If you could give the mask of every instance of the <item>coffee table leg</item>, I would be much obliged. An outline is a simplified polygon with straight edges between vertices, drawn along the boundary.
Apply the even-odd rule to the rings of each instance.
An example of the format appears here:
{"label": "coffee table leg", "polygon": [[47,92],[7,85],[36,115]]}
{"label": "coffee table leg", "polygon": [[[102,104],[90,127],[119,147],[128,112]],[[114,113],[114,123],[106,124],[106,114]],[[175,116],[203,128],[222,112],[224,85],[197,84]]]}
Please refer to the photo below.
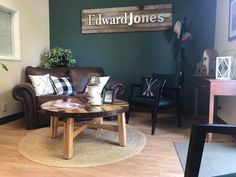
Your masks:
{"label": "coffee table leg", "polygon": [[51,117],[50,122],[50,126],[51,138],[54,139],[57,137],[57,133],[58,129],[57,125],[58,117],[52,116]]}
{"label": "coffee table leg", "polygon": [[[95,122],[96,120],[96,124],[103,124],[103,117],[98,117],[100,118],[96,118]],[[102,129],[98,129],[96,130],[102,131]]]}
{"label": "coffee table leg", "polygon": [[119,141],[119,145],[125,147],[126,145],[126,124],[125,113],[121,113],[123,114],[119,114],[118,117],[118,125]]}
{"label": "coffee table leg", "polygon": [[63,147],[64,145],[63,150],[63,158],[66,159],[70,159],[73,155],[73,147],[74,131],[74,118],[67,118],[64,122],[64,138]]}
{"label": "coffee table leg", "polygon": [[97,125],[98,124],[103,124],[103,117],[98,117],[100,118],[96,118]]}

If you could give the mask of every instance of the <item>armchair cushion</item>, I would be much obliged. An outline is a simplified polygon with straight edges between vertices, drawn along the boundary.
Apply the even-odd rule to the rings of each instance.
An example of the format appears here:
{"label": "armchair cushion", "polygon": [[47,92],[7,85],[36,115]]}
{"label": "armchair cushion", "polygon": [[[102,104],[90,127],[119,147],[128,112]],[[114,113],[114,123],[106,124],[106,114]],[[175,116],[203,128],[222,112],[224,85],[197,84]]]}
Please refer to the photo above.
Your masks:
{"label": "armchair cushion", "polygon": [[[155,105],[155,101],[157,101],[153,98],[148,97],[136,96],[137,97],[132,97],[130,100],[131,103],[137,105],[141,106],[154,107]],[[163,107],[172,105],[176,104],[176,99],[168,97],[163,97],[159,99],[159,103],[158,105],[159,107]]]}

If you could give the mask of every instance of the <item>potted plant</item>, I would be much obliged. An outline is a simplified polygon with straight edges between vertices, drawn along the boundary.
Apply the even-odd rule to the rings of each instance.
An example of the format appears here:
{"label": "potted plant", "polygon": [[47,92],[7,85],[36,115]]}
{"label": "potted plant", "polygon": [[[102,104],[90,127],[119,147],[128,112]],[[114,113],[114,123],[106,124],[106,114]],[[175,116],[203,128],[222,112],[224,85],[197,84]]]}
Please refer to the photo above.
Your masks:
{"label": "potted plant", "polygon": [[72,67],[74,66],[76,62],[74,58],[73,57],[72,51],[69,49],[65,49],[58,47],[54,48],[51,48],[48,52],[44,53],[44,57],[41,63],[41,66],[45,68],[62,67]]}
{"label": "potted plant", "polygon": [[0,64],[4,70],[8,71],[8,69],[5,64],[1,63]]}
{"label": "potted plant", "polygon": [[102,103],[101,94],[100,85],[99,87],[100,81],[99,76],[95,75],[91,75],[89,78],[87,86],[88,90],[89,97],[89,101],[91,105],[101,105]]}

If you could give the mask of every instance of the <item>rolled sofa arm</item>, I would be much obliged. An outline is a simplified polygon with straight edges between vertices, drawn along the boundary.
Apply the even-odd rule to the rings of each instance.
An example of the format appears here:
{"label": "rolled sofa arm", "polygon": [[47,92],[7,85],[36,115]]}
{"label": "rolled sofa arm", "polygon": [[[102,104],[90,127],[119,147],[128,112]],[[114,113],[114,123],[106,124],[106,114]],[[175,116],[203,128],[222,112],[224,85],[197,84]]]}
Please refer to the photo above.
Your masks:
{"label": "rolled sofa arm", "polygon": [[19,101],[23,104],[24,112],[26,123],[26,127],[27,129],[31,129],[35,128],[35,124],[36,120],[32,118],[35,118],[37,113],[36,107],[36,94],[34,89],[32,85],[33,84],[27,83],[21,83],[23,84],[19,84],[14,87],[12,93],[13,98]]}
{"label": "rolled sofa arm", "polygon": [[108,89],[113,89],[114,91],[114,98],[118,98],[116,97],[120,96],[124,94],[124,85],[121,83],[116,82],[112,81],[111,81],[107,83],[105,88]]}

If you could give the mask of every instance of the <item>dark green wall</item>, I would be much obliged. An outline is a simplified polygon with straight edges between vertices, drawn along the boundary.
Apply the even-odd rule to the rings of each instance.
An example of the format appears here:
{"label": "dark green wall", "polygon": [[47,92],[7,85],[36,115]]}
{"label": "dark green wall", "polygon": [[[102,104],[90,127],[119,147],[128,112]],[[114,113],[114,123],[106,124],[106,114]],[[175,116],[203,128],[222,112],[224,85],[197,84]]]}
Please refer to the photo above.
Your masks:
{"label": "dark green wall", "polygon": [[101,0],[97,1],[91,0],[50,0],[50,27],[51,47],[59,46],[72,49],[73,52],[77,60],[78,66],[102,66],[107,74],[111,76],[113,80],[119,81],[127,85],[134,82],[138,82],[141,76],[155,72],[168,73],[176,73],[176,58],[173,54],[173,45],[174,35],[172,31],[158,32],[145,32],[123,33],[101,34],[89,34],[85,35],[81,34],[80,11],[87,8],[95,8],[116,7],[151,4],[168,3],[172,3],[174,12],[173,13],[174,20],[184,17],[183,6],[179,3],[179,0],[164,0],[160,1],[154,0],[115,0]]}
{"label": "dark green wall", "polygon": [[[187,11],[189,23],[189,30],[193,36],[193,40],[190,44],[186,49],[186,54],[187,56],[185,68],[185,97],[184,95],[185,103],[185,109],[191,111],[193,110],[194,94],[194,88],[195,80],[192,75],[195,73],[196,67],[196,63],[200,62],[202,58],[203,51],[206,49],[213,49],[214,47],[215,32],[216,10],[216,0],[191,0],[187,2],[188,7]],[[208,95],[199,94],[199,110],[200,114],[208,114],[208,106],[209,108],[208,101]]]}
{"label": "dark green wall", "polygon": [[[126,89],[126,96],[130,87],[127,87],[132,83],[139,82],[141,76],[148,75],[154,72],[163,73],[177,73],[177,62],[179,57],[176,52],[176,39],[173,31],[149,32],[119,33],[105,34],[81,34],[81,21],[80,14],[82,9],[93,8],[119,7],[154,4],[169,3],[173,4],[173,23],[186,16],[191,22],[193,27],[198,29],[193,29],[194,35],[194,39],[187,53],[191,52],[191,56],[189,55],[191,67],[185,72],[192,75],[195,65],[200,59],[203,48],[213,47],[214,36],[207,35],[205,30],[209,21],[212,23],[213,16],[208,15],[207,5],[208,1],[213,3],[213,0],[209,0],[206,2],[203,0],[198,1],[194,0],[138,0],[75,0],[49,0],[50,10],[50,31],[51,47],[60,46],[58,47],[70,48],[73,52],[77,61],[77,65],[82,66],[99,66],[103,67],[106,73],[112,77],[110,79],[125,83]],[[186,87],[187,96],[190,96],[190,102],[193,103],[193,88]],[[185,83],[192,82],[187,76]],[[213,32],[210,26],[210,32]],[[205,39],[207,36],[207,42]]]}

